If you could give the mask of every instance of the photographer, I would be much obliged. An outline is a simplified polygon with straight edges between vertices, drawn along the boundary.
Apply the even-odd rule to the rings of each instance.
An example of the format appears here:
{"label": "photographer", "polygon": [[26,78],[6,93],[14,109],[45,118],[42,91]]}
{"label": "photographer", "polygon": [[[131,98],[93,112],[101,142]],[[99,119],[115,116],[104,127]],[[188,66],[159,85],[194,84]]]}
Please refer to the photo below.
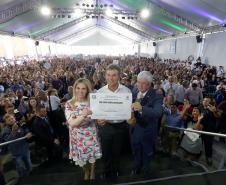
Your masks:
{"label": "photographer", "polygon": [[23,117],[26,113],[28,108],[28,99],[29,101],[28,97],[23,96],[23,91],[21,90],[17,90],[16,93],[17,98],[16,99],[14,104],[15,108],[15,110],[16,108]]}
{"label": "photographer", "polygon": [[[205,97],[203,100],[201,107],[201,111],[203,114],[203,131],[211,132],[215,132],[216,130],[216,119],[220,117],[219,113],[216,108],[214,104],[214,103],[210,97]],[[209,135],[202,135],[202,137],[205,149],[206,161],[208,165],[212,165],[212,150],[213,140],[213,136]]]}
{"label": "photographer", "polygon": [[[32,166],[30,158],[30,155],[29,146],[26,140],[22,140],[17,142],[9,144],[8,147],[9,152],[12,154],[12,157],[16,165],[16,168],[21,178],[22,177],[28,175],[31,171],[32,170]],[[28,139],[32,137],[32,134],[19,125],[21,124],[16,122],[15,116],[12,114],[6,114],[4,117],[5,123],[6,125],[3,129],[1,136],[3,140],[3,142],[5,142],[13,140],[26,136],[27,140]]]}

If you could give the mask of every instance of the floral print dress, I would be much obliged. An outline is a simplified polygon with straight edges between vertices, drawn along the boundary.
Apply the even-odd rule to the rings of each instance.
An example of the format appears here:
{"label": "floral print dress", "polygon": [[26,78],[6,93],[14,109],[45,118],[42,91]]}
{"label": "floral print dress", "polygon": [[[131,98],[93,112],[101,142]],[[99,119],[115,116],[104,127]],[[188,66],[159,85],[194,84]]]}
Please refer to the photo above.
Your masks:
{"label": "floral print dress", "polygon": [[[87,162],[92,163],[93,163],[102,156],[100,147],[100,143],[98,139],[97,130],[95,123],[95,121],[90,119],[91,118],[85,118],[78,127],[76,127],[72,128],[69,124],[69,133],[70,139],[69,143],[70,147],[69,158],[73,160],[74,161],[76,165],[83,166],[87,164]],[[85,103],[76,102],[73,106],[71,102],[67,102],[65,106],[65,112],[66,118],[68,121],[71,117],[75,117],[81,115],[82,110],[86,108],[88,108],[88,102],[83,102]]]}

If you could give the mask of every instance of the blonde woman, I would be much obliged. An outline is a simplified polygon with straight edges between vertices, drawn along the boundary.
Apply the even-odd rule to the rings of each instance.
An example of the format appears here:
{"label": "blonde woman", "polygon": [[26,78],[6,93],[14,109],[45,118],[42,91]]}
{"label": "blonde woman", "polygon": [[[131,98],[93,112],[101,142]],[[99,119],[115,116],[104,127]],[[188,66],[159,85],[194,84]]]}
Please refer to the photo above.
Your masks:
{"label": "blonde woman", "polygon": [[85,173],[84,176],[84,180],[91,180],[95,179],[95,161],[102,156],[100,148],[100,144],[98,140],[97,131],[95,121],[90,119],[91,112],[89,106],[89,94],[92,90],[91,89],[91,85],[90,81],[86,79],[80,78],[74,83],[73,90],[73,95],[72,99],[67,102],[65,106],[65,113],[67,121],[69,126],[70,144],[70,149],[69,158],[73,160],[76,164],[83,168]]}

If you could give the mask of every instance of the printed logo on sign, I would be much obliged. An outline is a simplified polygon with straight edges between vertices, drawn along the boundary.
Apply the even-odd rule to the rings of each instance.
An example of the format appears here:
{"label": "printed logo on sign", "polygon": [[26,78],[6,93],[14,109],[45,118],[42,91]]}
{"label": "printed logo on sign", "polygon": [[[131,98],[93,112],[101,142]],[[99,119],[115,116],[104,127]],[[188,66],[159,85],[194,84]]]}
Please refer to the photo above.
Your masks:
{"label": "printed logo on sign", "polygon": [[96,99],[96,95],[92,95],[92,99]]}

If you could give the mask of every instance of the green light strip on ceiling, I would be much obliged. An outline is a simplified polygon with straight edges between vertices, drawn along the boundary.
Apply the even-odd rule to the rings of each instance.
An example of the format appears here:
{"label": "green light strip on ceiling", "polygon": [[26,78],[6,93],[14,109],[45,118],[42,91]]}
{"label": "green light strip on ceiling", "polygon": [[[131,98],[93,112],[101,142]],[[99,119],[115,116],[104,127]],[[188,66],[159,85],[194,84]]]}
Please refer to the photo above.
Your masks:
{"label": "green light strip on ceiling", "polygon": [[184,32],[186,31],[186,28],[184,27],[179,26],[175,24],[174,24],[171,22],[167,20],[161,19],[160,21],[161,23],[166,25],[174,29],[179,31]]}
{"label": "green light strip on ceiling", "polygon": [[35,32],[30,33],[30,36],[35,36],[40,33],[44,32],[48,30],[48,28],[43,28],[43,29],[35,31]]}
{"label": "green light strip on ceiling", "polygon": [[[43,32],[45,32],[54,28],[62,25],[63,24],[62,21],[56,20],[52,21],[54,22],[49,23],[49,25],[44,27],[44,28],[38,30],[31,33],[30,32],[30,36],[32,36],[32,37],[37,35]],[[57,25],[55,24],[58,23]]]}
{"label": "green light strip on ceiling", "polygon": [[120,0],[120,2],[126,5],[131,8],[140,9],[144,8],[146,4],[147,5],[148,4],[144,3],[144,0]]}
{"label": "green light strip on ceiling", "polygon": [[0,29],[2,29],[3,27],[3,29],[15,24],[15,21],[7,21],[9,22],[1,23],[0,25]]}

